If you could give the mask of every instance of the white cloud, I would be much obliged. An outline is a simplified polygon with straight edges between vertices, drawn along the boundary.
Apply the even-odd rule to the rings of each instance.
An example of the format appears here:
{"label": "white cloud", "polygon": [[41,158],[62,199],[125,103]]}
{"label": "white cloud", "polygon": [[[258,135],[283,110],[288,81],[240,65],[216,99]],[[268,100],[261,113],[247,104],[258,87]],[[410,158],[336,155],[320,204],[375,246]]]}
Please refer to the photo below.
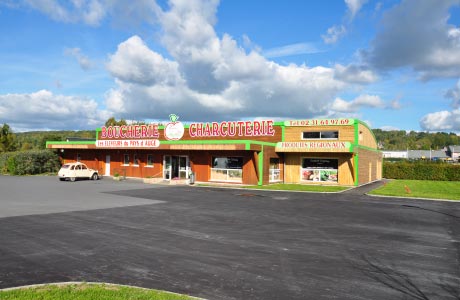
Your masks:
{"label": "white cloud", "polygon": [[334,111],[345,113],[357,112],[359,110],[364,107],[381,108],[385,108],[385,103],[379,96],[373,95],[361,95],[351,101],[346,101],[340,98],[336,98],[333,103],[331,109]]}
{"label": "white cloud", "polygon": [[12,94],[0,95],[0,119],[4,122],[9,124],[15,131],[32,130],[57,129],[91,129],[102,124],[108,117],[107,112],[99,110],[97,104],[94,100],[73,96],[55,95],[51,92],[46,90],[41,90],[34,93],[26,94]]}
{"label": "white cloud", "polygon": [[365,3],[367,3],[368,0],[345,0],[345,2],[349,11],[351,20],[353,19]]}
{"label": "white cloud", "polygon": [[437,112],[430,113],[424,116],[420,121],[420,126],[425,130],[433,131],[448,130],[458,132],[460,132],[460,79],[455,86],[447,91],[444,96],[448,98],[452,99],[451,107],[453,108],[451,112],[446,110]]}
{"label": "white cloud", "polygon": [[362,51],[363,56],[372,66],[382,70],[386,70],[403,67],[410,67],[419,73],[422,80],[440,77],[460,77],[460,29],[448,23],[450,18],[449,10],[460,3],[456,0],[440,0],[436,1],[426,0],[404,0],[386,12],[382,20],[381,29],[377,34],[369,51]]}
{"label": "white cloud", "polygon": [[335,68],[335,77],[340,80],[351,83],[362,84],[367,84],[375,82],[378,80],[378,76],[372,70],[365,66],[354,65],[352,64],[345,66],[336,63]]}
{"label": "white cloud", "polygon": [[294,55],[307,54],[318,53],[319,51],[313,44],[307,43],[298,43],[294,44],[286,45],[285,46],[268,49],[264,50],[262,53],[263,56],[267,58],[274,58],[290,56]]}
{"label": "white cloud", "polygon": [[83,54],[80,48],[67,48],[64,50],[64,54],[70,56],[71,56],[77,59],[77,61],[82,69],[86,71],[92,68],[93,67],[93,63],[91,61],[87,56]]}
{"label": "white cloud", "polygon": [[424,130],[433,131],[453,131],[460,132],[460,109],[455,109],[452,111],[443,111],[431,113],[426,115],[420,121],[420,125]]}
{"label": "white cloud", "polygon": [[81,0],[72,1],[69,3],[61,2],[53,0],[23,0],[22,4],[37,10],[55,20],[62,22],[77,22],[82,21],[88,25],[97,26],[106,15],[106,8],[107,6],[106,1],[94,0]]}
{"label": "white cloud", "polygon": [[[217,6],[217,1],[200,2],[196,1],[172,1],[170,9],[158,14],[162,30],[161,40],[174,60],[168,60],[152,50],[138,37],[132,37],[120,44],[116,52],[111,55],[107,67],[117,82],[117,88],[106,95],[107,109],[126,118],[132,117],[149,119],[162,118],[171,113],[179,114],[182,120],[197,120],[236,119],[258,117],[311,117],[328,113],[328,108],[339,91],[347,87],[347,83],[336,79],[334,69],[322,67],[311,68],[294,64],[283,66],[269,60],[253,50],[246,51],[230,36],[225,34],[219,39],[213,28]],[[246,43],[251,40],[246,38]]]}
{"label": "white cloud", "polygon": [[339,39],[343,37],[346,34],[347,30],[345,26],[343,25],[336,25],[329,28],[328,29],[326,34],[322,35],[321,36],[323,40],[326,44],[333,44],[337,43]]}
{"label": "white cloud", "polygon": [[181,81],[177,63],[164,58],[159,54],[150,50],[140,37],[134,36],[119,45],[116,54],[109,57],[107,68],[113,76],[125,82],[135,83],[145,85],[162,84],[169,85],[173,85]]}

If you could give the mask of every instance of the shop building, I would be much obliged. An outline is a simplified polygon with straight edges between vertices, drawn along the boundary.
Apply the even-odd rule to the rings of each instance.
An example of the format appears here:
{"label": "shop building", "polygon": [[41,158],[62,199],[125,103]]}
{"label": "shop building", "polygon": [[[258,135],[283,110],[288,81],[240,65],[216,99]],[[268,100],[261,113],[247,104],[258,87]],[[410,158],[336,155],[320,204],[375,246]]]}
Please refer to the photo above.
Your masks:
{"label": "shop building", "polygon": [[359,185],[381,179],[382,169],[382,153],[377,150],[377,144],[373,133],[365,123],[356,119],[310,119],[279,122],[267,120],[197,123],[184,124],[178,121],[176,115],[171,115],[171,122],[164,125],[155,124],[116,126],[103,127],[97,130],[95,141],[47,141],[47,148],[57,150],[64,162],[82,161],[92,168],[97,169],[101,175],[108,176],[116,175],[137,178],[151,178],[161,181],[184,181],[190,178],[192,171],[195,182],[209,182],[251,185],[262,185],[277,183],[331,184],[348,186]]}

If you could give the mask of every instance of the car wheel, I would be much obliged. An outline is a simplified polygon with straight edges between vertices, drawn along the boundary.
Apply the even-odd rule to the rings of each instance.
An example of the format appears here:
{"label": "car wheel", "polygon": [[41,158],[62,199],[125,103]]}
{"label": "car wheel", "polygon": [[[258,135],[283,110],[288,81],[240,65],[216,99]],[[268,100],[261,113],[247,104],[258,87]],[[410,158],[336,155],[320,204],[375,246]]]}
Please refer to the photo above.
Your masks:
{"label": "car wheel", "polygon": [[59,178],[60,181],[65,181],[65,178]]}
{"label": "car wheel", "polygon": [[71,182],[75,182],[76,178],[74,177],[70,177],[70,180]]}
{"label": "car wheel", "polygon": [[95,173],[93,174],[91,179],[94,180],[98,180],[98,175],[99,174]]}

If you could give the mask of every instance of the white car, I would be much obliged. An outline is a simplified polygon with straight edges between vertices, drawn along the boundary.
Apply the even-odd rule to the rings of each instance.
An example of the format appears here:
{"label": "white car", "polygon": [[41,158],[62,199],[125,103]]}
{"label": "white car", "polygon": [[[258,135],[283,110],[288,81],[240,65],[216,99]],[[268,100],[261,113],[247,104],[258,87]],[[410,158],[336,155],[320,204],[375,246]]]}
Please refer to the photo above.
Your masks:
{"label": "white car", "polygon": [[68,179],[73,182],[74,181],[79,178],[98,180],[99,176],[98,171],[88,168],[85,164],[78,162],[74,163],[69,163],[62,165],[61,169],[59,170],[58,175],[59,180],[63,181],[67,179]]}

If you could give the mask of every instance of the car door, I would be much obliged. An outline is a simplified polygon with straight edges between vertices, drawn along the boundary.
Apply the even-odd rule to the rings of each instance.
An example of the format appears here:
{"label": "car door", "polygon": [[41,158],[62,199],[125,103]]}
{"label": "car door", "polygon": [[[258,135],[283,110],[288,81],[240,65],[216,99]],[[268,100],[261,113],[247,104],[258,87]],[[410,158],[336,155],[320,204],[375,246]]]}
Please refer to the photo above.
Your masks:
{"label": "car door", "polygon": [[90,178],[92,174],[90,174],[90,171],[86,165],[82,164],[81,167],[81,175],[80,177]]}

